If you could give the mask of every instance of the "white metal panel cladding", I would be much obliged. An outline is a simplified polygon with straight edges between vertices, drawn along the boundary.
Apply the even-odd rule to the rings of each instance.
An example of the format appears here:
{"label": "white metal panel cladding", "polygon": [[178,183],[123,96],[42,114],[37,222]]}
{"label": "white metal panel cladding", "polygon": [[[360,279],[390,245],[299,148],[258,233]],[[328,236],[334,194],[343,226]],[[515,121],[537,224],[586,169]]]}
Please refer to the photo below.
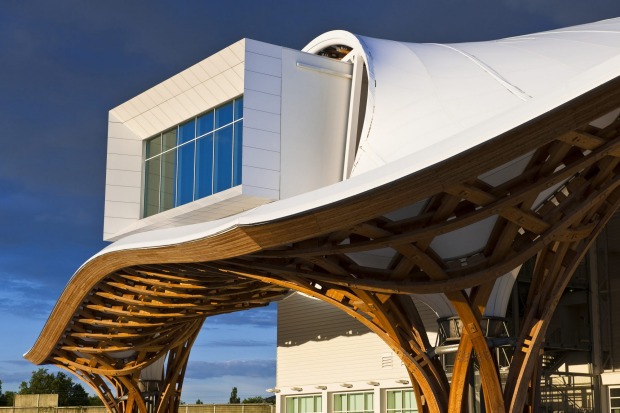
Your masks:
{"label": "white metal panel cladding", "polygon": [[[215,54],[143,93],[115,108],[110,111],[117,116],[121,122],[130,122],[134,128],[141,130],[145,134],[139,137],[144,139],[166,128],[182,122],[209,108],[202,96],[206,94],[204,90],[200,92],[194,90],[203,84],[209,92],[218,99],[219,103],[233,98],[243,93],[243,80],[234,68],[239,65],[243,65],[243,57],[238,55],[245,44],[245,40],[242,40]],[[150,111],[157,107],[165,104],[168,124],[159,119],[157,125],[153,125],[148,120]],[[212,79],[225,73],[230,71],[233,76],[224,76],[217,82]]]}
{"label": "white metal panel cladding", "polygon": [[[351,317],[323,302],[298,294],[293,294],[278,303],[278,342],[277,387],[284,389],[296,386],[306,387],[310,391],[316,385],[333,385],[349,381],[367,381],[407,377],[406,371],[397,360],[390,368],[382,368],[381,354],[392,352],[377,336]],[[336,365],[347,366],[346,368],[332,368]]]}

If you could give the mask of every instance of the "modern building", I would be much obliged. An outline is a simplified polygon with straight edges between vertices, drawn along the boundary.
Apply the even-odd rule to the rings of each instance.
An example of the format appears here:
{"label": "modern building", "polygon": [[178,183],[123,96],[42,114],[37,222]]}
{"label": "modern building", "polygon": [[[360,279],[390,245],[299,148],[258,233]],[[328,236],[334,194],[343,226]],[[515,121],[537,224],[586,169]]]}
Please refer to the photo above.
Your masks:
{"label": "modern building", "polygon": [[278,366],[275,387],[278,413],[357,413],[579,411],[620,413],[620,336],[616,239],[620,234],[620,217],[614,215],[620,202],[620,18],[585,25],[488,42],[453,44],[418,44],[376,39],[339,31],[325,33],[298,51],[245,38],[109,111],[109,124],[104,239],[115,242],[85,263],[70,280],[35,345],[24,357],[36,364],[55,364],[76,374],[98,393],[111,412],[172,412],[178,409],[186,364],[193,343],[206,317],[278,302]]}

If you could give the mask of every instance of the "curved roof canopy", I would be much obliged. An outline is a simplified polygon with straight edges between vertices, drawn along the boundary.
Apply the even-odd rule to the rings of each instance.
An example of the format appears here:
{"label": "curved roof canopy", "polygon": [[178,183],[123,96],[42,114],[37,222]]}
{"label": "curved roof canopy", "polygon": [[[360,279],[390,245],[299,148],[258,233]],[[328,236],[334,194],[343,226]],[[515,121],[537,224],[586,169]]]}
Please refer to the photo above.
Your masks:
{"label": "curved roof canopy", "polygon": [[[267,304],[293,288],[332,300],[351,313],[372,311],[352,298],[353,289],[387,294],[452,292],[493,280],[513,270],[553,240],[571,236],[581,239],[601,229],[584,208],[605,208],[598,202],[615,190],[614,171],[599,163],[617,155],[620,105],[620,18],[571,28],[488,42],[443,45],[407,43],[370,38],[336,30],[317,37],[304,50],[314,54],[337,49],[336,57],[363,63],[368,81],[365,113],[351,177],[341,182],[216,221],[131,235],[109,246],[87,261],[72,277],[33,348],[24,357],[35,363],[58,363],[81,374],[131,374],[152,364],[171,348],[195,333],[206,316]],[[601,218],[611,213],[611,207],[596,210]],[[583,178],[597,177],[584,187]]]}

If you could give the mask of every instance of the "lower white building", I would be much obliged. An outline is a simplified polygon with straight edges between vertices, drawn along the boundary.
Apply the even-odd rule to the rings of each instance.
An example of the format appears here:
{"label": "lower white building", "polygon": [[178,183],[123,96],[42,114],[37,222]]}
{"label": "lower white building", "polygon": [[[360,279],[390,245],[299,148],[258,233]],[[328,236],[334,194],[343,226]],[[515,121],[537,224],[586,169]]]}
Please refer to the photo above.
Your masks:
{"label": "lower white building", "polygon": [[[378,336],[354,319],[326,303],[299,293],[294,293],[278,302],[277,375],[276,387],[270,390],[275,392],[279,405],[277,410],[281,412],[379,412],[408,413],[418,411],[407,371],[400,359]],[[422,304],[422,313],[431,331],[436,330],[436,315]]]}

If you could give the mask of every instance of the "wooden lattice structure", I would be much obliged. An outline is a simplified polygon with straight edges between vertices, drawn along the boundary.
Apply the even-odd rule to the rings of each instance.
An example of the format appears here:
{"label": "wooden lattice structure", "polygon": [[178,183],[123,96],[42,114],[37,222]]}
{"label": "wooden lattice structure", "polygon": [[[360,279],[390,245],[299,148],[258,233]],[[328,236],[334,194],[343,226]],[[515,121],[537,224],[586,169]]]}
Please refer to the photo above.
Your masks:
{"label": "wooden lattice structure", "polygon": [[[37,364],[55,364],[74,373],[91,386],[112,412],[174,412],[178,409],[184,373],[191,347],[206,317],[265,305],[293,289],[323,300],[351,315],[375,333],[400,357],[408,370],[421,412],[461,412],[466,404],[467,376],[474,353],[479,367],[486,411],[515,413],[534,408],[538,377],[537,366],[546,331],[560,297],[573,272],[599,232],[620,204],[620,119],[602,128],[590,125],[596,119],[620,107],[620,77],[605,84],[484,143],[423,170],[365,192],[316,209],[251,226],[236,226],[228,231],[182,243],[144,249],[119,250],[98,256],[86,263],[70,281],[33,349],[25,357]],[[479,323],[495,280],[534,256],[536,261],[532,284],[505,389],[501,385],[498,371]],[[443,293],[453,305],[464,325],[451,383],[434,354],[419,316],[408,294]],[[442,259],[431,247],[433,240],[492,217],[496,220],[485,247],[470,255],[451,260]],[[527,159],[525,170],[500,185],[492,186],[478,177],[517,159]],[[351,254],[393,249],[393,257],[388,268],[364,267],[351,258]],[[163,357],[161,381],[147,386],[141,378],[141,373]],[[393,212],[410,208],[417,213],[395,219]]]}

